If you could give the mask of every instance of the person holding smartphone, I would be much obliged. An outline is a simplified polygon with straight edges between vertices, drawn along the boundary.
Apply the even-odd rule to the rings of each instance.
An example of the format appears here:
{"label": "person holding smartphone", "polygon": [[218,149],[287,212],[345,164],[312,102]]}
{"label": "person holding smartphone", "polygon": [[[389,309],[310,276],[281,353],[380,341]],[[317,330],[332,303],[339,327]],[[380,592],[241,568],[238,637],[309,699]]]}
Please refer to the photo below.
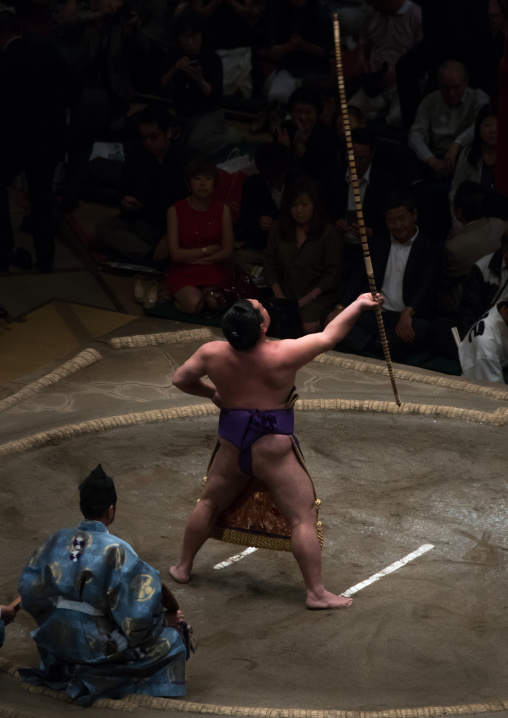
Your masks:
{"label": "person holding smartphone", "polygon": [[186,121],[188,132],[188,144],[191,150],[205,154],[215,154],[231,143],[243,136],[227,128],[222,104],[223,90],[223,72],[221,60],[217,54],[203,48],[203,34],[205,19],[204,14],[187,7],[178,17],[174,25],[174,31],[179,47],[178,57],[169,70],[163,74],[161,80],[163,87],[171,88],[175,106],[176,113]]}

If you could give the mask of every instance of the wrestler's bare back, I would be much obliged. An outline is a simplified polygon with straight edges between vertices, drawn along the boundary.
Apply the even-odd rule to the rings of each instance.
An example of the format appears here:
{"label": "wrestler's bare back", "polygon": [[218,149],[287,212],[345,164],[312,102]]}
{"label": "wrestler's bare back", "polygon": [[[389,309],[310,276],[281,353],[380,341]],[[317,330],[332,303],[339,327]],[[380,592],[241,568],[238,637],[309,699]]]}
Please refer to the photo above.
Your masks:
{"label": "wrestler's bare back", "polygon": [[284,345],[292,340],[267,341],[246,352],[238,352],[231,347],[228,342],[219,341],[211,343],[203,347],[203,358],[206,374],[216,387],[224,406],[228,408],[261,409],[277,409],[283,407],[290,392],[295,383],[296,373],[299,367],[289,361]]}

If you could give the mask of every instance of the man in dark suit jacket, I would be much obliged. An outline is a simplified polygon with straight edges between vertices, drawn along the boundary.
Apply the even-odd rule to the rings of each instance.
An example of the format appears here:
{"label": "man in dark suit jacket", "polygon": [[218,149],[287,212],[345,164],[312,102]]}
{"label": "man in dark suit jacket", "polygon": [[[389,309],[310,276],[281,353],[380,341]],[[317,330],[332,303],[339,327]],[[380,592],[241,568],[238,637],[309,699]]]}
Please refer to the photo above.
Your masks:
{"label": "man in dark suit jacket", "polygon": [[[429,321],[435,310],[437,295],[437,281],[441,258],[441,246],[422,234],[416,225],[417,213],[413,198],[405,192],[393,191],[387,195],[384,202],[385,210],[385,222],[390,234],[374,240],[371,244],[371,255],[376,283],[384,297],[383,318],[392,356],[395,360],[403,360],[425,344],[429,330]],[[372,321],[366,321],[360,318],[350,334],[341,346],[352,351],[371,351],[382,354],[376,321],[374,316]],[[363,290],[359,285],[355,290]],[[355,296],[361,291],[355,291]]]}
{"label": "man in dark suit jacket", "polygon": [[[377,167],[373,162],[375,147],[374,135],[366,128],[356,128],[351,133],[357,172],[362,200],[362,205],[368,240],[385,230],[383,199],[387,193],[397,188],[399,184],[395,178]],[[360,236],[354,213],[354,206],[353,195],[350,183],[350,173],[348,168],[345,173],[341,167],[342,172],[334,181],[332,190],[333,195],[330,199],[332,221],[336,222],[339,229],[345,236],[346,243],[353,244],[360,244]]]}
{"label": "man in dark suit jacket", "polygon": [[44,272],[52,272],[54,255],[54,228],[52,179],[65,134],[65,110],[79,95],[80,89],[67,65],[50,45],[26,41],[21,35],[19,22],[11,11],[0,11],[0,18],[0,145],[1,164],[0,169],[0,271],[8,271],[14,247],[14,239],[11,224],[7,188],[21,171],[25,170],[34,229],[34,242],[38,268]]}
{"label": "man in dark suit jacket", "polygon": [[[357,223],[354,198],[349,169],[345,170],[342,166],[328,190],[328,202],[331,220],[336,223],[344,241],[343,262],[343,286],[340,299],[344,304],[352,293],[352,289],[362,282],[365,275],[364,262],[361,248],[359,227]],[[375,146],[373,133],[364,128],[357,128],[352,131],[353,150],[354,154],[367,237],[369,240],[385,231],[383,199],[386,194],[397,187],[397,180],[377,167],[373,162]]]}

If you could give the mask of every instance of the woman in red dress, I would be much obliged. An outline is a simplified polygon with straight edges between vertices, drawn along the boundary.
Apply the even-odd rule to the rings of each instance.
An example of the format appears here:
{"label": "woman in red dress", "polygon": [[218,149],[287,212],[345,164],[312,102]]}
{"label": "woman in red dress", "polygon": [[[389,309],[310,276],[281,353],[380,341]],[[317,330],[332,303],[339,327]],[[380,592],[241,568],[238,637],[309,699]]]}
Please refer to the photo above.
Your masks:
{"label": "woman in red dress", "polygon": [[190,190],[190,196],[176,203],[168,211],[168,233],[169,251],[172,265],[166,276],[167,289],[174,300],[175,308],[184,313],[192,314],[200,312],[205,305],[212,309],[219,308],[217,288],[230,283],[232,273],[230,260],[234,249],[234,240],[231,214],[229,208],[221,202],[213,200],[211,196],[217,182],[218,174],[217,168],[208,160],[199,158],[190,162],[186,171],[186,181]]}

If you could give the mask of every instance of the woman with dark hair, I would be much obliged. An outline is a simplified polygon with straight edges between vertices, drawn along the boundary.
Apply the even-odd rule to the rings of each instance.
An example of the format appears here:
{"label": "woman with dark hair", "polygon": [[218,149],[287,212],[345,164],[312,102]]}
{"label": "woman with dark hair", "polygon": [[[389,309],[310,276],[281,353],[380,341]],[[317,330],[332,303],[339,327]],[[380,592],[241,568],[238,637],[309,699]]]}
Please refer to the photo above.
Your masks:
{"label": "woman with dark hair", "polygon": [[284,195],[281,207],[280,221],[273,223],[265,252],[264,279],[277,299],[289,299],[297,302],[304,333],[312,333],[321,330],[320,318],[327,306],[335,302],[338,294],[341,265],[342,241],[335,227],[327,222],[314,182],[308,179],[303,179],[293,183]]}
{"label": "woman with dark hair", "polygon": [[457,162],[449,195],[453,221],[455,225],[460,225],[453,211],[455,195],[459,186],[466,180],[477,182],[487,191],[491,191],[494,186],[494,178],[497,150],[497,117],[493,105],[487,104],[479,112],[476,119],[473,140],[471,144],[464,148]]}
{"label": "woman with dark hair", "polygon": [[186,182],[190,191],[190,196],[178,202],[168,210],[168,237],[170,257],[173,263],[166,276],[167,287],[177,309],[182,312],[192,314],[200,312],[206,304],[210,309],[220,309],[221,302],[220,287],[231,282],[231,267],[229,263],[234,247],[232,219],[229,208],[221,202],[213,200],[211,196],[218,180],[218,172],[216,166],[206,158],[197,158],[189,163],[186,170]]}

